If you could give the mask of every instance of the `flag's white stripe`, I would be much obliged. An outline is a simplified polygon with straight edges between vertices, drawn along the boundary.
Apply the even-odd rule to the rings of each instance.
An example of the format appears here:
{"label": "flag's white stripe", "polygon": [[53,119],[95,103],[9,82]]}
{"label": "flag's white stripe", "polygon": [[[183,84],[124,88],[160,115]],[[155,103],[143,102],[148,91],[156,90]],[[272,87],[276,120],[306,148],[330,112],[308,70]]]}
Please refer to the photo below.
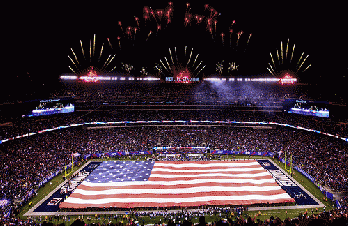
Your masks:
{"label": "flag's white stripe", "polygon": [[272,178],[268,179],[199,179],[187,180],[165,181],[136,181],[118,182],[96,183],[85,181],[82,182],[83,185],[90,186],[101,187],[120,186],[141,185],[169,185],[188,184],[207,183],[211,182],[216,183],[251,183],[256,184],[271,183],[276,181]]}
{"label": "flag's white stripe", "polygon": [[207,202],[217,200],[226,200],[224,201],[233,200],[261,200],[268,201],[266,200],[288,199],[292,198],[286,193],[282,193],[284,194],[270,195],[262,196],[264,195],[254,195],[232,196],[208,196],[200,197],[178,198],[174,198],[176,197],[170,198],[115,198],[93,199],[92,200],[69,197],[65,200],[66,203],[79,204],[104,204],[117,202],[122,203],[132,203],[136,202],[147,203],[147,202],[154,203],[152,202],[159,203],[163,203],[172,202],[176,203],[191,202]]}
{"label": "flag's white stripe", "polygon": [[176,188],[170,189],[111,189],[100,191],[90,191],[81,189],[77,189],[73,192],[76,193],[86,195],[100,195],[123,194],[142,194],[146,193],[161,194],[188,194],[200,192],[206,192],[219,191],[223,192],[225,191],[230,192],[251,191],[249,192],[260,191],[262,192],[267,191],[271,191],[282,190],[280,186],[265,186],[261,187],[257,186],[249,186],[235,187],[213,186],[199,186],[201,187],[182,188],[174,189]]}
{"label": "flag's white stripe", "polygon": [[265,171],[265,169],[261,167],[259,168],[236,168],[220,169],[202,170],[198,170],[192,169],[194,170],[177,170],[162,168],[153,168],[152,170],[152,174],[158,171],[169,172],[176,172],[180,173],[191,172],[198,172],[196,173],[205,172],[236,172],[253,171]]}
{"label": "flag's white stripe", "polygon": [[238,161],[233,161],[235,162],[229,162],[211,163],[206,163],[202,164],[196,163],[184,163],[180,164],[166,163],[161,163],[155,162],[154,168],[155,167],[162,167],[160,166],[167,167],[181,168],[186,167],[200,167],[204,168],[213,167],[245,167],[250,166],[261,165],[256,161],[252,161],[248,163],[242,162],[238,163]]}

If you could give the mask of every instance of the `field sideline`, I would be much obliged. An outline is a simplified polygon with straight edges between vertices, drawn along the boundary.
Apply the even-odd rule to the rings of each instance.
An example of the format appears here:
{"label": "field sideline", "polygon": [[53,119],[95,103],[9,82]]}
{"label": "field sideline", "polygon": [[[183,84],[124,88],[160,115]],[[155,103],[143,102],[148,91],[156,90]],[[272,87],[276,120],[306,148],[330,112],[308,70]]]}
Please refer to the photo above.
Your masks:
{"label": "field sideline", "polygon": [[[284,219],[288,217],[292,218],[296,217],[305,212],[309,214],[323,212],[323,208],[309,208],[305,209],[301,208],[292,209],[297,206],[285,206],[283,207],[275,207],[274,209],[270,208],[266,209],[250,207],[249,210],[243,213],[244,216],[257,216],[256,219],[264,220],[268,219],[272,216]],[[22,219],[27,219],[27,212],[40,202],[46,199],[46,196],[64,182],[63,177],[64,173],[55,177],[38,191],[36,196],[31,199],[21,210],[18,216]],[[63,221],[63,219],[59,220],[53,217],[52,222],[56,224],[64,222],[67,226],[79,217],[83,216],[85,219],[89,214],[92,219],[87,222],[103,223],[111,221],[112,222],[118,221],[112,217],[116,212],[96,212],[91,213],[85,212],[81,213],[75,212],[68,213],[62,212],[47,214],[49,215],[69,215],[70,221]],[[309,180],[300,173],[294,170],[293,178],[318,200],[326,206],[325,209],[327,211],[333,209],[333,203],[325,198],[325,197],[317,187]],[[142,221],[146,224],[150,224],[157,223],[161,219],[164,223],[164,219],[157,217],[151,219],[148,217],[142,217]],[[93,161],[122,160],[144,160],[146,159],[137,157],[132,159],[127,158],[115,159],[112,158],[108,159],[94,159]],[[207,216],[207,222],[215,221],[220,217],[218,216]],[[284,170],[284,165],[275,159],[270,159],[277,165]],[[250,156],[232,156],[236,159],[248,159]],[[74,167],[74,172],[80,169],[84,164],[79,165],[81,166]],[[261,157],[253,156],[252,159],[259,159],[266,158]],[[223,156],[222,159],[233,158],[230,156]],[[191,221],[195,224],[197,219],[192,218]],[[47,216],[42,215],[41,219],[44,220]],[[95,217],[96,213],[98,213],[99,217]],[[100,214],[104,214],[104,217],[100,217]],[[122,214],[123,212],[117,212],[118,214]],[[221,216],[221,217],[228,217],[226,216]],[[50,220],[49,216],[47,220]]]}

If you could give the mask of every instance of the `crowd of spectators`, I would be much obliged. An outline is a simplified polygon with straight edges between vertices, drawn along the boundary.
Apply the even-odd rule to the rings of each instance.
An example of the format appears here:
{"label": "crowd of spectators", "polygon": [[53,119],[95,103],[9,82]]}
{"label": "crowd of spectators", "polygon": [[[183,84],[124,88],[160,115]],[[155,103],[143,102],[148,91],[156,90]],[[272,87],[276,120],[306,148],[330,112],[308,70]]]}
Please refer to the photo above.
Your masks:
{"label": "crowd of spectators", "polygon": [[234,111],[230,109],[177,109],[173,110],[149,109],[141,111],[129,109],[117,110],[103,110],[79,111],[74,113],[46,116],[27,118],[20,118],[4,124],[0,128],[0,139],[6,139],[32,132],[37,132],[46,129],[54,128],[60,126],[69,125],[74,123],[95,122],[130,121],[143,120],[147,121],[156,120],[199,120],[224,121],[263,122],[274,122],[296,126],[300,126],[308,129],[312,129],[342,137],[348,138],[348,124],[336,122],[328,118],[320,118],[309,116],[305,116],[280,112],[275,113],[271,112],[245,111]]}
{"label": "crowd of spectators", "polygon": [[[20,205],[34,195],[38,185],[47,177],[61,169],[71,161],[71,153],[77,152],[83,155],[121,150],[136,151],[152,150],[154,146],[174,146],[178,147],[199,146],[207,146],[213,149],[251,151],[270,151],[281,157],[292,154],[294,164],[310,174],[319,184],[328,186],[335,191],[348,191],[347,173],[348,163],[347,143],[337,139],[328,137],[320,134],[278,127],[271,129],[242,128],[229,126],[214,126],[206,124],[202,126],[193,126],[188,123],[174,126],[163,125],[159,124],[152,126],[137,125],[132,126],[124,124],[119,127],[102,129],[79,127],[38,134],[34,136],[8,141],[0,145],[0,158],[1,162],[0,173],[0,199],[5,198]],[[147,105],[155,103],[180,105],[201,104],[215,105],[215,104],[267,106],[280,106],[279,100],[287,95],[288,89],[272,92],[266,91],[261,88],[244,85],[233,89],[228,86],[218,89],[212,85],[203,83],[198,86],[185,86],[180,90],[172,86],[142,86],[120,86],[117,90],[102,86],[97,90],[91,90],[92,86],[79,89],[74,87],[56,95],[63,95],[75,96],[78,105],[97,106],[97,109],[67,114],[28,118],[20,118],[0,126],[0,140],[69,124],[100,121],[175,120],[208,120],[215,121],[224,120],[249,122],[254,121],[275,122],[319,130],[348,138],[347,125],[326,119],[286,114],[281,112],[233,111],[229,108],[197,110],[178,109],[170,111],[149,109],[141,111],[126,108],[115,110],[103,108],[104,103],[123,104],[140,104]],[[341,203],[347,203],[347,199],[343,199]]]}
{"label": "crowd of spectators", "polygon": [[[268,226],[272,225],[276,226],[299,225],[304,226],[325,225],[346,226],[348,219],[348,210],[338,210],[338,209],[311,214],[306,211],[293,218],[288,217],[283,220],[278,217],[271,216],[265,220],[261,220],[258,214],[251,216],[243,214],[243,208],[238,208],[231,209],[213,209],[201,210],[193,212],[189,211],[172,212],[170,213],[165,211],[148,213],[144,212],[133,212],[127,215],[96,215],[92,217],[88,216],[88,217],[79,216],[71,225],[81,225],[85,226],[98,225],[134,226],[145,225],[143,219],[145,217],[150,217],[150,219],[158,219],[157,222],[150,225],[159,226],[191,226],[195,225],[202,226],[222,226],[245,225],[253,225]],[[52,225],[66,225],[65,223],[70,224],[70,216],[63,216],[45,217],[30,217],[26,220],[22,220],[17,218],[0,218],[0,225],[27,225],[31,226]],[[216,219],[211,222],[207,222],[207,217],[213,217]],[[198,219],[198,223],[192,224],[193,219]],[[91,223],[94,220],[104,223]]]}
{"label": "crowd of spectators", "polygon": [[1,197],[13,200],[20,200],[28,196],[39,183],[51,174],[61,169],[70,162],[70,154],[77,152],[82,155],[120,151],[143,151],[152,150],[155,146],[174,147],[185,147],[204,146],[214,150],[257,151],[266,151],[273,152],[277,156],[284,157],[284,153],[292,154],[294,164],[307,172],[320,183],[327,186],[336,191],[348,190],[347,157],[347,144],[337,139],[306,131],[301,131],[279,127],[272,129],[260,129],[229,126],[206,125],[202,126],[178,125],[159,125],[155,126],[135,125],[106,128],[90,127],[78,127],[48,132],[25,138],[18,139],[2,144],[0,155],[2,165],[0,169],[1,187]]}
{"label": "crowd of spectators", "polygon": [[338,199],[339,205],[338,207],[341,209],[343,209],[348,210],[348,198],[347,194]]}
{"label": "crowd of spectators", "polygon": [[[284,100],[293,98],[298,99],[311,97],[305,94],[306,90],[300,86],[281,86],[259,83],[232,83],[204,82],[199,84],[173,84],[151,83],[89,84],[63,83],[60,89],[51,94],[51,98],[70,97],[75,101],[76,110],[85,110],[81,114],[94,110],[99,111],[104,110],[103,115],[96,114],[81,118],[79,114],[52,116],[48,118],[43,116],[38,119],[27,118],[5,119],[0,118],[0,139],[4,139],[57,126],[88,121],[119,120],[157,120],[161,119],[166,120],[174,119],[183,120],[190,118],[208,120],[233,120],[270,121],[289,124],[317,130],[348,138],[348,123],[338,122],[330,118],[322,118],[282,113]],[[254,113],[248,115],[235,110],[264,111],[274,112],[271,114],[265,115]],[[186,111],[166,112],[158,113],[150,108],[158,110],[164,108],[183,109]],[[213,112],[200,111],[204,108],[217,110]],[[140,111],[131,110],[135,107],[144,109]],[[197,108],[194,114],[187,109]],[[216,106],[229,106],[228,110]],[[120,104],[122,107],[114,107]]]}
{"label": "crowd of spectators", "polygon": [[119,104],[146,104],[167,103],[176,104],[180,103],[185,104],[231,104],[235,105],[239,103],[240,105],[252,104],[260,106],[267,104],[271,105],[275,105],[279,104],[279,100],[285,96],[290,97],[288,93],[292,93],[293,87],[282,87],[265,84],[232,83],[216,82],[205,82],[198,84],[184,84],[142,83],[109,84],[89,85],[82,86],[74,83],[67,84],[58,92],[54,93],[54,97],[61,96],[74,96],[85,103],[92,104],[102,103]]}

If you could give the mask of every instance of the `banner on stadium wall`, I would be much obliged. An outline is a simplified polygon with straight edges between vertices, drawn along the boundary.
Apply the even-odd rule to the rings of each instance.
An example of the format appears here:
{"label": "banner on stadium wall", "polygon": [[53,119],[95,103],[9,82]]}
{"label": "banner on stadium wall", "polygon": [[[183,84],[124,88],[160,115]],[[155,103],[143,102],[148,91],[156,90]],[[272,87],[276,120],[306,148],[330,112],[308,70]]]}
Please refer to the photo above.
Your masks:
{"label": "banner on stadium wall", "polygon": [[232,155],[245,155],[258,156],[262,156],[273,157],[275,154],[271,152],[263,152],[259,151],[257,152],[245,151],[241,151],[223,150],[214,150],[210,152],[212,153],[210,154],[215,154]]}
{"label": "banner on stadium wall", "polygon": [[84,157],[84,161],[85,160],[89,159],[91,156],[91,154],[87,154],[85,155],[84,155],[83,159]]}
{"label": "banner on stadium wall", "polygon": [[195,153],[193,154],[187,154],[187,156],[198,157],[203,156],[203,154]]}
{"label": "banner on stadium wall", "polygon": [[164,156],[169,157],[180,157],[181,154],[167,154]]}
{"label": "banner on stadium wall", "polygon": [[82,157],[86,160],[92,157],[95,158],[99,158],[104,156],[111,157],[120,156],[137,155],[150,155],[154,152],[152,151],[120,151],[116,152],[111,152],[101,153],[87,154]]}
{"label": "banner on stadium wall", "polygon": [[310,175],[306,172],[300,168],[296,166],[293,167],[293,168],[302,174],[310,180],[311,180],[311,182],[315,184],[315,179]]}
{"label": "banner on stadium wall", "polygon": [[38,186],[39,188],[46,183],[52,179],[59,174],[60,174],[61,170],[56,171],[55,173],[53,173],[38,184]]}
{"label": "banner on stadium wall", "polygon": [[208,149],[208,147],[155,147],[152,149],[157,150],[190,150],[194,149],[203,150]]}
{"label": "banner on stadium wall", "polygon": [[[316,183],[315,179],[306,172],[300,168],[296,166],[293,167],[293,168],[302,174],[306,177],[319,188],[322,193],[328,198],[332,200],[334,199],[334,197],[332,193],[328,192],[322,187],[316,184]],[[286,162],[283,159],[282,163]]]}
{"label": "banner on stadium wall", "polygon": [[336,201],[336,205],[338,209],[341,209],[342,207],[339,201],[337,199]]}
{"label": "banner on stadium wall", "polygon": [[333,194],[329,192],[325,191],[325,194],[324,195],[331,200],[335,199],[334,198]]}
{"label": "banner on stadium wall", "polygon": [[328,198],[332,200],[334,199],[333,194],[325,190],[320,187],[319,187],[323,194]]}

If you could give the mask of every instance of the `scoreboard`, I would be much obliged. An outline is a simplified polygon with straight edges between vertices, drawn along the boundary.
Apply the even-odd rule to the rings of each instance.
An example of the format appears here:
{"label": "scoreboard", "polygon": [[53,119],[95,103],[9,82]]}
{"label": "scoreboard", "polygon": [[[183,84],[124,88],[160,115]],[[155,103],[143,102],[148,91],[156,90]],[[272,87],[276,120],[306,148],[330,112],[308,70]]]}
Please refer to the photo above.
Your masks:
{"label": "scoreboard", "polygon": [[328,118],[329,116],[329,111],[330,105],[328,102],[322,101],[302,100],[289,100],[288,106],[289,106],[287,109],[283,109],[290,113],[304,115],[320,117]]}
{"label": "scoreboard", "polygon": [[68,98],[66,99],[58,99],[40,100],[39,103],[35,103],[37,101],[34,101],[34,102],[35,106],[31,105],[27,108],[31,109],[24,115],[22,115],[22,117],[26,117],[39,116],[56,114],[67,113],[71,113],[75,111],[74,100]]}
{"label": "scoreboard", "polygon": [[200,81],[199,78],[183,77],[166,77],[165,80],[165,82],[170,83],[195,83]]}

